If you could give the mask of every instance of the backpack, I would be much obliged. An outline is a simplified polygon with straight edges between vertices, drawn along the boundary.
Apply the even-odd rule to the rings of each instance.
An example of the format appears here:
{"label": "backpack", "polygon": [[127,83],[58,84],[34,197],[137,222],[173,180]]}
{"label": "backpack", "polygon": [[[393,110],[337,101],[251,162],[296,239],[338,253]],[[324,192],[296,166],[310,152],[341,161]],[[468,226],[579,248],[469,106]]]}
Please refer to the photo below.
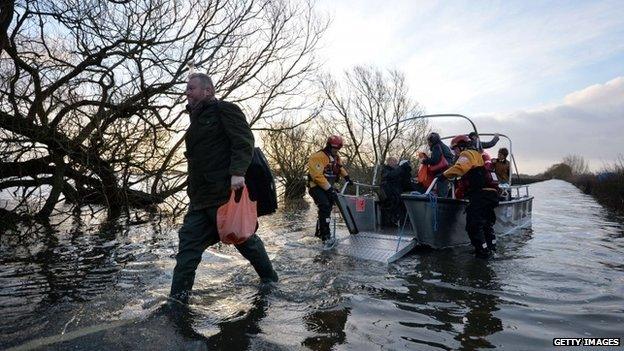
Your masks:
{"label": "backpack", "polygon": [[254,147],[252,159],[245,175],[245,182],[249,192],[250,199],[257,202],[257,215],[258,217],[274,213],[277,209],[277,196],[275,182],[267,160],[265,156],[259,147]]}

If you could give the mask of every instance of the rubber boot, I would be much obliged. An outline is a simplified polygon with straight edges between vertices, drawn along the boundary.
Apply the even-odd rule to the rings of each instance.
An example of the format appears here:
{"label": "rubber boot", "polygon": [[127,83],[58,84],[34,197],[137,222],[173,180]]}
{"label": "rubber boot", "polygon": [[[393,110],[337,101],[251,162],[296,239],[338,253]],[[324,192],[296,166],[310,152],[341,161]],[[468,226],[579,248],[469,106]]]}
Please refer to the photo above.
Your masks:
{"label": "rubber boot", "polygon": [[277,282],[278,278],[277,274],[274,270],[271,262],[267,254],[262,240],[255,234],[254,234],[245,242],[239,245],[235,245],[236,249],[250,262],[263,283],[272,282]]}
{"label": "rubber boot", "polygon": [[475,256],[476,258],[485,259],[489,259],[491,256],[491,252],[488,248],[487,244],[484,243],[482,246],[479,246],[475,247]]}
{"label": "rubber boot", "polygon": [[315,233],[315,237],[320,238],[322,237],[321,233],[320,224],[320,219],[317,219],[316,224]]}
{"label": "rubber boot", "polygon": [[326,218],[324,223],[319,220],[320,224],[320,237],[323,242],[327,241],[326,240],[330,239],[331,235],[330,224],[330,217]]}

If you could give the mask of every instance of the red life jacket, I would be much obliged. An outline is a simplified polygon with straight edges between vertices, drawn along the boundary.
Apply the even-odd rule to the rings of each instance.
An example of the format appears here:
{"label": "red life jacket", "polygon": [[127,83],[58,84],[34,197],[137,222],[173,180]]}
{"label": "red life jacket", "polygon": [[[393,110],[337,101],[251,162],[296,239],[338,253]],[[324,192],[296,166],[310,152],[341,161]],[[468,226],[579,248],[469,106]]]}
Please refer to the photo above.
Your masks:
{"label": "red life jacket", "polygon": [[323,149],[322,151],[328,156],[329,162],[325,167],[323,171],[324,175],[330,183],[334,182],[339,178],[340,174],[340,169],[342,166],[339,155],[335,157]]}
{"label": "red life jacket", "polygon": [[479,166],[471,169],[459,179],[455,193],[456,198],[460,199],[470,195],[479,190],[486,188],[494,189],[499,192],[498,182],[496,178],[492,176],[492,172],[488,170],[483,166]]}

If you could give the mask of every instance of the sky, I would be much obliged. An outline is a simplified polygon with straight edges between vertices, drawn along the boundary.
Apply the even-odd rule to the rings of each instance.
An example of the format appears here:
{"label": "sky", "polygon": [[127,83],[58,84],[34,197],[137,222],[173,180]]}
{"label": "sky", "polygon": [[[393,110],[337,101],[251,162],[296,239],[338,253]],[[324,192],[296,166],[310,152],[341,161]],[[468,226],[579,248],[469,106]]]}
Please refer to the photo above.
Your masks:
{"label": "sky", "polygon": [[[319,54],[327,70],[336,75],[355,65],[370,65],[385,69],[398,69],[405,73],[412,97],[422,105],[427,113],[460,113],[473,118],[480,132],[499,132],[510,136],[520,172],[531,174],[539,173],[569,154],[581,155],[588,161],[592,170],[598,171],[613,163],[624,151],[624,1],[478,1],[318,0],[318,10],[333,19]],[[468,127],[466,122],[447,120],[436,122],[431,124],[443,134],[459,133]]]}

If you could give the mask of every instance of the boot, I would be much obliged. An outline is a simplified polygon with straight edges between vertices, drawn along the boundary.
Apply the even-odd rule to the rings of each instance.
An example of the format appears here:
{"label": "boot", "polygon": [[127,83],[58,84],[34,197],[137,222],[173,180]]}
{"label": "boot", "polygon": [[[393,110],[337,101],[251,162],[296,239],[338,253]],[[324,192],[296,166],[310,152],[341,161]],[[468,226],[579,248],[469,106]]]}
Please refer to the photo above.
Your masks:
{"label": "boot", "polygon": [[251,264],[263,283],[272,282],[278,282],[278,276],[274,269],[266,251],[262,241],[258,236],[254,234],[245,242],[239,245],[235,245],[236,249],[240,252],[242,256],[246,258]]}
{"label": "boot", "polygon": [[320,221],[321,220],[317,219],[315,231],[315,237],[320,238],[321,238]]}
{"label": "boot", "polygon": [[495,252],[496,250],[496,242],[497,242],[493,227],[489,225],[484,228],[486,243],[487,241],[487,246],[490,251]]}
{"label": "boot", "polygon": [[475,257],[477,258],[484,259],[488,259],[490,258],[492,254],[490,250],[486,247],[487,248],[476,248],[475,253]]}
{"label": "boot", "polygon": [[488,249],[492,252],[496,252],[497,250],[496,241],[494,240],[493,242],[488,245]]}
{"label": "boot", "polygon": [[330,239],[331,235],[330,225],[329,224],[330,218],[327,218],[324,224],[321,220],[319,220],[320,232],[320,237],[323,242],[324,242],[329,239]]}

